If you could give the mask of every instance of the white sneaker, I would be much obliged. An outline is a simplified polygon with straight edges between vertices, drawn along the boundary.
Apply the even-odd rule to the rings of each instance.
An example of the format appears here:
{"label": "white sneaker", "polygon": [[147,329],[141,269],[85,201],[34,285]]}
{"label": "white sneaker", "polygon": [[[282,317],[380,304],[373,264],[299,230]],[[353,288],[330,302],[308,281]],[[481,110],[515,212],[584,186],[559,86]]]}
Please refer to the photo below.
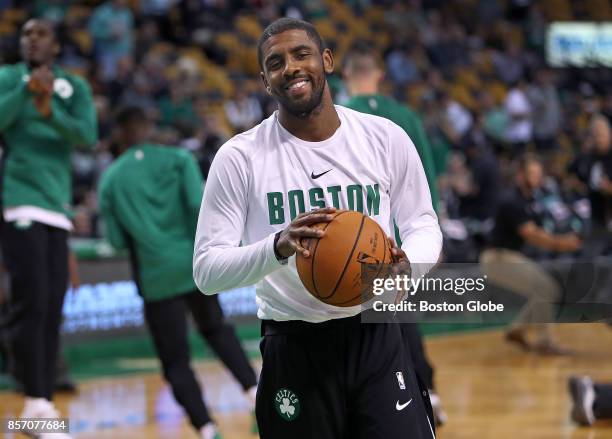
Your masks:
{"label": "white sneaker", "polygon": [[[220,433],[218,431],[214,423],[210,422],[201,427],[199,432],[200,434],[201,439],[221,439]],[[53,438],[48,438],[51,439]]]}
{"label": "white sneaker", "polygon": [[42,433],[36,438],[41,439],[74,439],[69,435],[65,433]]}
{"label": "white sneaker", "polygon": [[[20,416],[21,419],[41,418],[50,419],[55,419],[60,418],[60,414],[52,402],[49,401],[44,398],[26,398],[24,408]],[[67,433],[37,433],[36,431],[24,430],[23,433],[33,438],[40,439],[73,439]]]}
{"label": "white sneaker", "polygon": [[593,410],[593,405],[596,398],[593,381],[587,376],[573,376],[569,378],[568,385],[573,404],[571,412],[571,416],[574,421],[581,425],[591,426],[595,422],[595,418]]}
{"label": "white sneaker", "polygon": [[434,421],[436,426],[440,426],[444,425],[447,421],[447,415],[443,409],[441,404],[441,400],[439,396],[433,390],[429,390],[430,400],[434,417]]}

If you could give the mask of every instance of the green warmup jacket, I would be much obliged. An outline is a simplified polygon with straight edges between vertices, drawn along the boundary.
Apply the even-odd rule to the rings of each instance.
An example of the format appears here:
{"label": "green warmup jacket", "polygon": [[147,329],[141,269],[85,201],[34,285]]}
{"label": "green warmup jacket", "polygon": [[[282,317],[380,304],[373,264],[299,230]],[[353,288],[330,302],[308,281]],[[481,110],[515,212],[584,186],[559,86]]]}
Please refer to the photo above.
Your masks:
{"label": "green warmup jacket", "polygon": [[390,120],[402,128],[409,136],[415,145],[417,151],[421,159],[429,186],[433,206],[436,212],[438,211],[439,198],[436,183],[436,175],[432,150],[419,115],[408,107],[386,96],[377,94],[375,95],[362,95],[353,97],[344,105],[357,111],[382,117]]}
{"label": "green warmup jacket", "polygon": [[116,249],[129,248],[136,261],[136,275],[141,293],[147,302],[168,298],[197,289],[193,280],[192,265],[194,239],[203,191],[203,179],[197,163],[190,153],[182,149],[152,144],[140,144],[130,148],[111,164],[101,178],[99,185],[99,206],[105,225],[107,239]]}
{"label": "green warmup jacket", "polygon": [[29,205],[60,213],[71,218],[71,166],[70,157],[73,146],[93,146],[97,141],[97,120],[90,87],[85,80],[80,77],[69,73],[57,66],[52,67],[55,78],[51,107],[51,116],[47,118],[43,117],[34,106],[32,93],[28,90],[29,68],[23,63],[0,67],[0,134],[4,139],[7,148],[2,181],[2,196],[4,208]]}

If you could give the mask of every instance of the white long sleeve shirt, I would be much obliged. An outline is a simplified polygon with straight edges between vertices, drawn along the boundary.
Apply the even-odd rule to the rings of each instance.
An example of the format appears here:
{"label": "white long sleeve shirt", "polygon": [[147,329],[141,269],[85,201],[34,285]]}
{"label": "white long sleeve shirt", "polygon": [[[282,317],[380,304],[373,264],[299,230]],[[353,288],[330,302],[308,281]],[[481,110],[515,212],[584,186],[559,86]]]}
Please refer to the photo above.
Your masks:
{"label": "white long sleeve shirt", "polygon": [[317,322],[357,315],[361,310],[361,306],[341,308],[326,304],[313,297],[300,282],[293,255],[286,266],[276,260],[273,246],[274,234],[288,225],[299,213],[327,206],[360,211],[377,221],[387,235],[393,236],[393,220],[398,225],[403,248],[412,264],[414,278],[424,274],[436,263],[442,247],[442,238],[422,164],[412,141],[401,128],[389,120],[336,105],[341,125],[331,137],[321,142],[307,142],[292,135],[279,123],[277,112],[252,129],[234,137],[221,147],[211,166],[200,211],[194,249],[194,278],[197,285],[205,294],[212,294],[225,290],[255,283],[259,318],[281,321],[294,320]]}

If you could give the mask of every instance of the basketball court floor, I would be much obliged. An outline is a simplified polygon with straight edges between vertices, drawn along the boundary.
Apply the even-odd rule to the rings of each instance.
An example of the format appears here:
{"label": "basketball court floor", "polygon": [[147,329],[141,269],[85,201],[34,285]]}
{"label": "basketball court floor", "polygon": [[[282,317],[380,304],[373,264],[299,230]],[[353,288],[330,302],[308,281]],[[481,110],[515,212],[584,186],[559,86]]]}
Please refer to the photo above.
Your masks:
{"label": "basketball court floor", "polygon": [[[612,438],[612,422],[601,422],[594,428],[577,427],[569,419],[570,402],[566,388],[567,377],[573,374],[589,374],[598,380],[612,381],[612,327],[600,324],[566,324],[554,328],[560,341],[573,350],[573,354],[565,357],[541,357],[524,353],[503,341],[500,330],[480,331],[427,338],[427,350],[436,367],[436,383],[449,417],[448,423],[438,431],[438,439],[608,439]],[[155,373],[91,379],[80,382],[80,393],[74,397],[61,396],[56,401],[62,411],[70,417],[74,438],[81,439],[161,439],[174,438],[197,439],[174,399],[169,389]],[[216,361],[201,361],[195,363],[208,403],[225,439],[254,439],[258,436],[251,433],[251,415],[239,387]],[[10,392],[2,392],[0,396],[0,418],[16,417],[21,409],[21,398]],[[149,365],[155,359],[125,360]],[[6,434],[6,439],[20,436]]]}

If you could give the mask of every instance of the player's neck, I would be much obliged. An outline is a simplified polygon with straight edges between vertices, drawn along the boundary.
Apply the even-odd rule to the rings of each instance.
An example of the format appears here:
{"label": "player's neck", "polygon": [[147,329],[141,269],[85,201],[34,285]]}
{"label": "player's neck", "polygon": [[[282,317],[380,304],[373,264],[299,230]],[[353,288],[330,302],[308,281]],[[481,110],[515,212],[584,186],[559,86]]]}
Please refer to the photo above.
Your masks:
{"label": "player's neck", "polygon": [[46,66],[50,69],[53,69],[54,64],[54,60],[52,59],[44,62],[38,62],[30,60],[26,60],[25,62],[29,69],[31,70],[39,67]]}
{"label": "player's neck", "polygon": [[525,199],[531,199],[533,196],[535,191],[526,185],[527,184],[520,183],[517,186],[522,195]]}
{"label": "player's neck", "polygon": [[326,86],[323,96],[321,104],[318,109],[313,110],[307,117],[298,117],[285,110],[281,107],[279,111],[279,121],[283,127],[293,135],[301,140],[313,142],[323,141],[331,137],[339,127],[341,123],[339,117],[335,108],[328,88]]}
{"label": "player's neck", "polygon": [[378,85],[378,81],[365,80],[357,81],[347,84],[348,91],[351,96],[355,96],[374,95],[379,94]]}

